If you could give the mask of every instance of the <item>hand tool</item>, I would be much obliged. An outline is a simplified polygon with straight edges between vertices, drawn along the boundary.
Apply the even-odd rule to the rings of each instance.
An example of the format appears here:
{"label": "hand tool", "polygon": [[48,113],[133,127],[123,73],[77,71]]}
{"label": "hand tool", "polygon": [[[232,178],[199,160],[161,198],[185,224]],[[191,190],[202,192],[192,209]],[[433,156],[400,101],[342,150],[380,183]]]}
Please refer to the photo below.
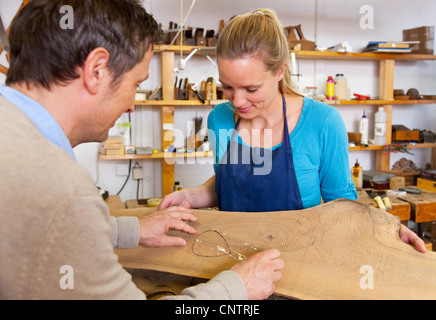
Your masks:
{"label": "hand tool", "polygon": [[369,100],[370,98],[370,96],[358,94],[356,93],[352,94],[356,97],[356,100]]}
{"label": "hand tool", "polygon": [[374,199],[379,209],[386,210],[386,207],[381,198],[376,191],[372,190],[366,190],[367,194],[371,197],[370,198]]}
{"label": "hand tool", "polygon": [[383,191],[382,192],[378,192],[378,193],[382,200],[385,206],[387,211],[392,210],[392,205],[391,205],[389,197],[385,194],[387,193]]}
{"label": "hand tool", "polygon": [[1,18],[0,16],[0,41],[4,50],[8,53],[10,48],[8,38]]}

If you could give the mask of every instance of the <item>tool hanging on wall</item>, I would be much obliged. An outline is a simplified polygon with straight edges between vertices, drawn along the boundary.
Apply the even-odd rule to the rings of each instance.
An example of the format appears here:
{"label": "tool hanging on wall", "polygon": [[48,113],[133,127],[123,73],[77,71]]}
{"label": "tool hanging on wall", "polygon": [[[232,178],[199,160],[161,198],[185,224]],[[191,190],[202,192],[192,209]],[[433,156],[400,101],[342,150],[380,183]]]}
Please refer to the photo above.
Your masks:
{"label": "tool hanging on wall", "polygon": [[304,36],[301,28],[301,24],[299,25],[293,26],[289,26],[284,28],[288,33],[288,39],[289,47],[292,51],[297,49],[295,47],[299,45],[299,50],[309,50],[314,51],[315,49],[315,42],[311,41],[308,41]]}

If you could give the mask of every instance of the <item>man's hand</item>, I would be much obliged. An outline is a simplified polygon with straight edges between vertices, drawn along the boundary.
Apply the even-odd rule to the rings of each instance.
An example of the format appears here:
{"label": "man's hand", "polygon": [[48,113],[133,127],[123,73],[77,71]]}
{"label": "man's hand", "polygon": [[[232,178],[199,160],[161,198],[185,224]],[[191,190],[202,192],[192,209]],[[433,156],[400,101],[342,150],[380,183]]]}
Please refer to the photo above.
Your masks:
{"label": "man's hand", "polygon": [[148,247],[186,246],[186,241],[182,238],[167,235],[167,232],[171,229],[182,231],[191,234],[195,234],[196,230],[185,222],[183,221],[189,221],[194,222],[198,219],[192,214],[192,210],[181,207],[171,207],[164,210],[157,211],[149,215],[139,218],[140,228],[140,238],[139,242]]}
{"label": "man's hand", "polygon": [[402,240],[406,243],[413,245],[419,252],[426,253],[427,251],[424,241],[422,239],[418,237],[418,235],[403,225],[401,223],[400,228],[399,235]]}
{"label": "man's hand", "polygon": [[276,249],[270,249],[256,254],[250,257],[246,260],[237,264],[231,268],[231,270],[237,272],[242,278],[247,289],[249,300],[259,300],[268,298],[274,291],[275,287],[274,283],[281,278],[281,270],[284,266],[284,261],[280,258],[280,252]]}

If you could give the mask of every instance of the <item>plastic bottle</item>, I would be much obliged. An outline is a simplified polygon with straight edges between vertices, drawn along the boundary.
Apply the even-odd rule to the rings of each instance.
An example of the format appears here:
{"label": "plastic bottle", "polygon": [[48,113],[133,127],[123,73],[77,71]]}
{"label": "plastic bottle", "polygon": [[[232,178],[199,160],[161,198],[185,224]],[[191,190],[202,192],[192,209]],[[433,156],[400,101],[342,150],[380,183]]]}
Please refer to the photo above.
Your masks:
{"label": "plastic bottle", "polygon": [[354,166],[351,171],[351,174],[353,182],[357,190],[359,191],[363,189],[363,170],[359,163],[357,158]]}
{"label": "plastic bottle", "polygon": [[327,100],[334,100],[335,95],[334,92],[334,81],[332,76],[328,76],[328,78],[326,88],[326,96]]}
{"label": "plastic bottle", "polygon": [[380,106],[378,110],[375,114],[374,138],[374,144],[377,145],[385,145],[386,143],[386,122],[387,116],[385,111],[384,113],[384,108]]}
{"label": "plastic bottle", "polygon": [[183,186],[181,185],[179,181],[175,181],[175,183],[172,187],[172,192],[179,191],[183,190]]}
{"label": "plastic bottle", "polygon": [[340,100],[348,100],[348,91],[347,78],[342,74],[336,74],[334,81],[335,83],[334,91],[335,95],[335,99]]}
{"label": "plastic bottle", "polygon": [[368,131],[369,121],[365,114],[365,109],[363,112],[363,115],[360,121],[360,132],[362,135],[361,140],[361,144],[364,145],[368,145]]}

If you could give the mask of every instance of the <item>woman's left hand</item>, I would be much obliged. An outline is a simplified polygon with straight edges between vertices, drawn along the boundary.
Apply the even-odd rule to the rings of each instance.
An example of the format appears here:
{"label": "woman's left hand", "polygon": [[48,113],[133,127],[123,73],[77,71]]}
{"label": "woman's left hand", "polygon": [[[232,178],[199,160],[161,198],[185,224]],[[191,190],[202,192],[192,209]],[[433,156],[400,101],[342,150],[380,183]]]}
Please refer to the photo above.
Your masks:
{"label": "woman's left hand", "polygon": [[424,241],[420,238],[419,239],[418,235],[405,226],[401,224],[399,234],[400,238],[406,243],[413,245],[417,251],[424,253],[428,252],[427,251]]}

